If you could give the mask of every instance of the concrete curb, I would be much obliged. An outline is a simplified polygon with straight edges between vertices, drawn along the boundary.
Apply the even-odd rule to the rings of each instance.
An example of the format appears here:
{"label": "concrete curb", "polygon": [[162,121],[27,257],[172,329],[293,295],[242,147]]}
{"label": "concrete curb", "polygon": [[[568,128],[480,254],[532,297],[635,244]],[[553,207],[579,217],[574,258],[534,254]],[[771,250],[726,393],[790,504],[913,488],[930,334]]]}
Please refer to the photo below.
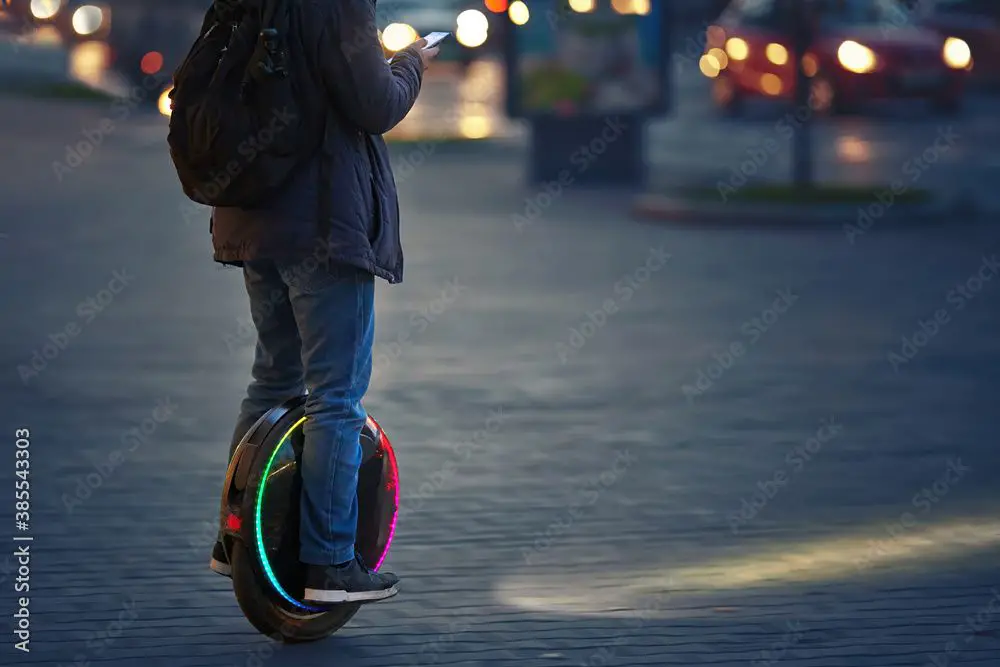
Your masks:
{"label": "concrete curb", "polygon": [[756,203],[714,203],[695,200],[678,195],[645,194],[634,198],[630,213],[636,220],[681,225],[732,227],[828,228],[847,229],[853,225],[863,232],[869,227],[886,226],[914,226],[947,223],[957,223],[987,219],[1000,219],[1000,208],[986,206],[982,201],[969,194],[947,197],[935,202],[920,204],[894,204],[866,226],[859,221],[864,205],[850,204],[799,205]]}

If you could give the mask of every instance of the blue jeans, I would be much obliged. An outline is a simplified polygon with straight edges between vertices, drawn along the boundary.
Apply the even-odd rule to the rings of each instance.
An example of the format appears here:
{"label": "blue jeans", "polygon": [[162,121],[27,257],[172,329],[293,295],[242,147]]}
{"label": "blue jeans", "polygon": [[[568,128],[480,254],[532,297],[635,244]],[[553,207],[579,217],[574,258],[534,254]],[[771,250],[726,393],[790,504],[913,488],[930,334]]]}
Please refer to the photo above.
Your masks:
{"label": "blue jeans", "polygon": [[274,406],[309,389],[305,410],[300,531],[300,561],[321,566],[353,560],[357,521],[357,486],[361,457],[360,434],[367,417],[361,403],[370,383],[374,329],[374,279],[371,274],[348,266],[329,266],[321,262],[281,262],[261,260],[244,262],[244,276],[258,338],[247,397],[243,400],[229,455],[253,423]]}

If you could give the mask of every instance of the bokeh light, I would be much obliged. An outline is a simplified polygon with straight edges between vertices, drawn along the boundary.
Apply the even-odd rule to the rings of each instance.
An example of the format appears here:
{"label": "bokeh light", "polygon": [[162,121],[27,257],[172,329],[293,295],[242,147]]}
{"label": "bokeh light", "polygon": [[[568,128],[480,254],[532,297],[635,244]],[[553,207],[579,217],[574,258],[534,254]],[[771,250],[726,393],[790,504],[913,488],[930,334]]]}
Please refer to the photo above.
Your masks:
{"label": "bokeh light", "polygon": [[31,0],[30,5],[30,12],[36,19],[43,20],[47,20],[56,16],[59,12],[62,6],[62,0]]}
{"label": "bokeh light", "polygon": [[100,30],[104,23],[104,13],[102,9],[93,5],[85,5],[78,8],[73,14],[71,22],[73,28],[76,33],[82,36],[92,35]]}
{"label": "bokeh light", "polygon": [[156,51],[152,51],[145,54],[140,61],[140,69],[144,74],[151,75],[158,73],[162,68],[164,63],[164,59],[162,54]]}
{"label": "bokeh light", "polygon": [[516,25],[524,25],[530,20],[530,12],[526,4],[520,0],[517,0],[511,4],[508,10],[508,14],[511,21]]}

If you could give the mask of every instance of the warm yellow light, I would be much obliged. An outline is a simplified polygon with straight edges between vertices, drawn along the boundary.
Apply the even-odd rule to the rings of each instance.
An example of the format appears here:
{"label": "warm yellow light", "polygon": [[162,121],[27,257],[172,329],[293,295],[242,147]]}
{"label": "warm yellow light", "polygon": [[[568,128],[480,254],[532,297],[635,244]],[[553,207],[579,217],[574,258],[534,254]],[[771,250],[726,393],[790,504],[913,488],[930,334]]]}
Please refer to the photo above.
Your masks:
{"label": "warm yellow light", "polygon": [[62,6],[62,0],[31,0],[30,5],[30,12],[36,19],[43,20],[47,20],[53,18],[60,10]]}
{"label": "warm yellow light", "polygon": [[526,4],[522,0],[517,0],[511,4],[508,10],[508,14],[511,22],[518,26],[525,25],[530,19],[530,12]]}
{"label": "warm yellow light", "polygon": [[463,138],[470,139],[483,139],[489,137],[492,133],[493,129],[493,125],[489,116],[483,115],[464,115],[459,118],[459,132]]}
{"label": "warm yellow light", "polygon": [[699,61],[699,68],[703,75],[709,78],[716,78],[722,69],[717,59],[712,54],[704,54]]}
{"label": "warm yellow light", "polygon": [[161,114],[168,117],[172,114],[172,101],[169,96],[173,89],[172,87],[169,87],[161,93],[158,102],[158,108]]}
{"label": "warm yellow light", "polygon": [[632,14],[645,16],[651,13],[651,0],[632,0]]}
{"label": "warm yellow light", "polygon": [[784,66],[789,61],[789,55],[787,49],[779,43],[769,43],[766,48],[765,54],[769,61],[774,64],[780,66]]}
{"label": "warm yellow light", "polygon": [[382,42],[385,49],[392,52],[400,51],[419,39],[419,35],[412,27],[407,24],[399,23],[393,23],[385,27],[382,33]]}
{"label": "warm yellow light", "polygon": [[846,162],[853,163],[865,163],[870,161],[872,153],[870,143],[859,137],[851,135],[839,137],[836,143],[836,151],[838,156]]}
{"label": "warm yellow light", "polygon": [[719,48],[713,48],[708,51],[708,55],[712,56],[716,61],[720,69],[725,69],[729,63],[729,57],[723,49]]}
{"label": "warm yellow light", "polygon": [[489,22],[485,14],[477,10],[472,9],[463,11],[459,14],[456,20],[456,40],[462,45],[468,48],[476,48],[485,43],[488,37]]}
{"label": "warm yellow light", "polygon": [[744,60],[749,56],[749,44],[744,40],[737,37],[733,37],[726,41],[726,51],[731,59],[739,61]]}
{"label": "warm yellow light", "polygon": [[[560,573],[524,571],[507,575],[495,584],[494,593],[499,603],[538,613],[590,616],[624,615],[622,609],[644,609],[644,618],[684,618],[702,614],[717,605],[730,605],[735,596],[753,589],[787,587],[799,584],[842,582],[850,584],[866,579],[879,579],[903,566],[918,566],[928,571],[931,564],[947,563],[956,566],[971,555],[988,558],[1000,545],[1000,523],[993,517],[969,518],[932,525],[906,527],[900,523],[870,526],[868,530],[782,542],[771,542],[763,549],[743,549],[734,557],[722,549],[701,552],[687,562],[667,561],[647,566],[645,570],[624,572],[613,569],[562,569]],[[571,545],[552,557],[572,558]]]}
{"label": "warm yellow light", "polygon": [[972,56],[970,47],[964,40],[950,36],[945,42],[942,51],[942,56],[946,64],[953,69],[964,69],[968,67],[972,60]]}
{"label": "warm yellow light", "polygon": [[102,40],[89,40],[74,46],[69,52],[69,71],[77,79],[94,87],[99,87],[106,76],[108,66],[111,60],[111,48]]}
{"label": "warm yellow light", "polygon": [[99,31],[102,27],[104,23],[104,14],[101,8],[91,5],[85,5],[78,8],[73,14],[71,21],[73,29],[78,35],[83,36],[91,35]]}
{"label": "warm yellow light", "polygon": [[650,13],[650,0],[611,0],[611,6],[613,11],[622,15],[646,15]]}
{"label": "warm yellow light", "polygon": [[771,73],[767,73],[761,76],[760,83],[761,90],[767,95],[776,96],[781,94],[783,87],[781,80],[777,75]]}
{"label": "warm yellow light", "polygon": [[569,6],[572,11],[579,13],[589,13],[594,11],[596,4],[596,0],[569,0]]}
{"label": "warm yellow light", "polygon": [[862,74],[871,72],[876,68],[877,60],[875,53],[867,47],[850,39],[842,43],[838,49],[837,53],[840,64],[847,70],[854,73]]}

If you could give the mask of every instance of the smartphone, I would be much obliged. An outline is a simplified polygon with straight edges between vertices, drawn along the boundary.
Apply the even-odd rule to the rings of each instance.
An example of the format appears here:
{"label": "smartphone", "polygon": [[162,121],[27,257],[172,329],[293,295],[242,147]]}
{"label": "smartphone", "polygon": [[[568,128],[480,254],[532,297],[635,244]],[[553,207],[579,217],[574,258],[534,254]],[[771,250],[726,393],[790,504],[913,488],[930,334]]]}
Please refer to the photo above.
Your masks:
{"label": "smartphone", "polygon": [[434,48],[453,33],[448,32],[431,32],[423,38],[427,41],[426,49]]}

